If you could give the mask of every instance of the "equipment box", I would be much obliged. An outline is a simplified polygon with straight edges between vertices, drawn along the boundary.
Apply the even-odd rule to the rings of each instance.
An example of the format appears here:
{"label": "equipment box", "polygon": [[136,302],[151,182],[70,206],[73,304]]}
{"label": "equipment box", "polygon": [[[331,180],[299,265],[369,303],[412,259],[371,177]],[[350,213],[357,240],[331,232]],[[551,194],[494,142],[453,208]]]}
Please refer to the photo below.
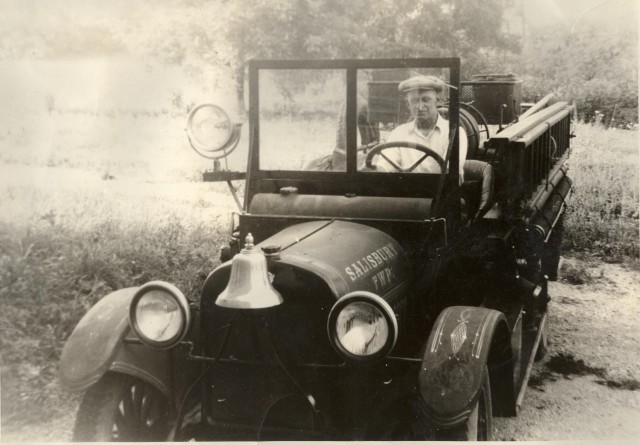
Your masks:
{"label": "equipment box", "polygon": [[490,74],[488,75],[476,75],[472,76],[473,81],[467,82],[462,82],[462,89],[461,100],[464,102],[472,100],[474,108],[477,108],[484,117],[489,125],[507,124],[513,122],[520,113],[520,105],[522,98],[522,81],[512,74]]}

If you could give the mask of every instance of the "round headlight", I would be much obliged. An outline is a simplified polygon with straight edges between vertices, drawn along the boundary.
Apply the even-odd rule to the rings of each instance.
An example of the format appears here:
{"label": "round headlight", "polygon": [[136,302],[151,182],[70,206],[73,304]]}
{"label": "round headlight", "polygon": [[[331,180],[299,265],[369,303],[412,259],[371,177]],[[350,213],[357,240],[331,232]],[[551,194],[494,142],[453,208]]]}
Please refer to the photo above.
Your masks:
{"label": "round headlight", "polygon": [[385,300],[373,293],[361,291],[348,294],[342,297],[334,306],[329,314],[328,328],[330,339],[335,349],[348,359],[358,361],[373,361],[385,356],[392,350],[397,338],[397,322],[391,308]]}
{"label": "round headlight", "polygon": [[130,323],[133,329],[143,342],[155,347],[170,347],[181,341],[188,330],[190,321],[190,315],[187,298],[174,286],[164,282],[156,281],[147,283],[136,292],[130,306]]}
{"label": "round headlight", "polygon": [[201,104],[193,109],[188,116],[186,130],[191,144],[196,151],[204,157],[215,158],[222,156],[225,153],[215,153],[226,148],[234,133],[234,126],[228,114],[221,107],[211,104]]}

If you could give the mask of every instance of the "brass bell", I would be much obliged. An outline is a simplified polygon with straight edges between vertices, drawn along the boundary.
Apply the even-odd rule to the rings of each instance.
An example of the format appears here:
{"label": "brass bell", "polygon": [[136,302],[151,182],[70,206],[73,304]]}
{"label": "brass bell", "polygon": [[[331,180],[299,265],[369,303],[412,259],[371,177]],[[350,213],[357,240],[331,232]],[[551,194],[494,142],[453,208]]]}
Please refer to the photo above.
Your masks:
{"label": "brass bell", "polygon": [[254,247],[252,234],[248,234],[245,240],[245,245],[241,252],[233,257],[229,281],[226,288],[217,298],[216,305],[227,308],[244,309],[261,309],[280,305],[283,301],[282,296],[271,284],[268,277],[266,258],[259,248]]}

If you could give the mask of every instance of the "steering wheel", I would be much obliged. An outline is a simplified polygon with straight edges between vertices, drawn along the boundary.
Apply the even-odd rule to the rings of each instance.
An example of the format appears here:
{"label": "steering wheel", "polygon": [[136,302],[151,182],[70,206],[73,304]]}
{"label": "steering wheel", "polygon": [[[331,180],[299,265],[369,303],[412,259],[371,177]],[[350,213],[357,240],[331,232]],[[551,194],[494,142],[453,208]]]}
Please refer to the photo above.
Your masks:
{"label": "steering wheel", "polygon": [[[365,167],[375,170],[375,167],[372,162],[373,158],[378,154],[392,166],[396,171],[404,173],[413,172],[417,166],[421,164],[426,158],[431,157],[438,163],[442,171],[444,171],[445,160],[437,152],[423,144],[405,141],[392,141],[376,145],[369,151],[365,160]],[[393,147],[404,148],[412,148],[425,154],[408,168],[402,168],[382,153],[383,150]]]}

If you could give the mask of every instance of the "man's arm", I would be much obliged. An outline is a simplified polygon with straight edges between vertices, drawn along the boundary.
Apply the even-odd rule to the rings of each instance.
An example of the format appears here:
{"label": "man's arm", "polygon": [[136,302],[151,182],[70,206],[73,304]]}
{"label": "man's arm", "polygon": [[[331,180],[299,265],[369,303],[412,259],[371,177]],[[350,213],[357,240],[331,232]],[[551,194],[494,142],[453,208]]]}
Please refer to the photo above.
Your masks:
{"label": "man's arm", "polygon": [[[392,147],[391,148],[384,150],[384,155],[397,164],[398,166],[403,167],[401,149],[397,147]],[[401,125],[392,130],[385,142],[398,141],[406,140],[405,134],[407,130],[403,130]],[[388,162],[379,155],[376,164],[377,171],[388,172],[396,172],[397,170]]]}
{"label": "man's arm", "polygon": [[467,135],[463,127],[459,127],[459,138],[458,136],[459,144],[459,184],[461,185],[464,181],[464,163],[466,159],[468,147]]}

